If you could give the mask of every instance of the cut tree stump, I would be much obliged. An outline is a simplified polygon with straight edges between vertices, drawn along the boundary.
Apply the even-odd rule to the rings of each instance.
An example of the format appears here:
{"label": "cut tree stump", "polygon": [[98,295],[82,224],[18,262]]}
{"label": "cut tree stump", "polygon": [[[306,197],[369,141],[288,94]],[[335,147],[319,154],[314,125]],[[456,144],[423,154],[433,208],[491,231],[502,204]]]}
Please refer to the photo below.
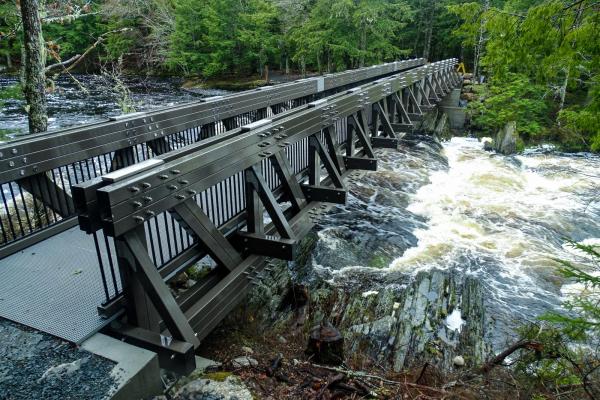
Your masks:
{"label": "cut tree stump", "polygon": [[310,334],[306,354],[312,357],[312,360],[317,363],[329,365],[340,365],[344,359],[344,339],[340,331],[328,322],[324,322],[312,328]]}

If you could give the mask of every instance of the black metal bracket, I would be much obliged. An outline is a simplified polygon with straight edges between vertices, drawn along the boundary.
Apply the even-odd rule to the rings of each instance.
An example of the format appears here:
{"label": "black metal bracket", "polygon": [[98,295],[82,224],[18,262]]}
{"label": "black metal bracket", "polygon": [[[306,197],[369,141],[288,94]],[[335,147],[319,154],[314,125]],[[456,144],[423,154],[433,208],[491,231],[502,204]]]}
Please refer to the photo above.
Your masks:
{"label": "black metal bracket", "polygon": [[344,157],[345,165],[347,169],[355,169],[362,170],[377,171],[377,158],[348,157]]}
{"label": "black metal bracket", "polygon": [[303,191],[306,197],[310,201],[316,201],[332,203],[339,204],[345,204],[347,196],[347,190],[345,189],[333,188],[320,186],[310,185],[301,185]]}

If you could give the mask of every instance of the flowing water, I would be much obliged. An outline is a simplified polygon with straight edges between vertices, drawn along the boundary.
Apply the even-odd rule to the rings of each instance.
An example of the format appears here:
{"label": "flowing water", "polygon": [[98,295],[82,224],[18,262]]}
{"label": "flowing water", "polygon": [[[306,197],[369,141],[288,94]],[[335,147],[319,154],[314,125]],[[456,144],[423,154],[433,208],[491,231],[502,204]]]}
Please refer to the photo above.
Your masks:
{"label": "flowing water", "polygon": [[600,244],[600,156],[590,154],[562,154],[549,148],[530,150],[521,155],[508,157],[485,152],[477,139],[455,137],[440,147],[430,140],[417,141],[397,152],[381,151],[380,169],[351,185],[352,196],[346,206],[337,208],[322,224],[313,264],[320,275],[334,282],[351,282],[371,291],[374,285],[393,283],[399,274],[414,274],[423,270],[441,269],[478,277],[484,286],[487,312],[495,321],[492,339],[498,344],[509,337],[518,324],[533,320],[546,311],[559,309],[567,284],[557,274],[555,257],[581,264],[582,256],[565,244],[565,238],[588,244]]}
{"label": "flowing water", "polygon": [[[69,77],[61,76],[57,81],[55,90],[47,95],[49,120],[49,129],[54,130],[99,121],[111,116],[123,114],[120,103],[124,98],[115,88],[114,83],[97,75],[74,75],[81,85],[77,85]],[[128,102],[134,111],[143,111],[180,104],[196,100],[204,96],[210,96],[223,94],[228,92],[217,90],[202,90],[188,91],[180,89],[181,80],[131,76],[121,78],[130,91]],[[11,99],[4,101],[0,99],[0,141],[3,135],[10,136],[27,133],[27,120],[24,108],[25,102],[21,99]],[[17,83],[17,78],[12,76],[0,76],[0,90]]]}
{"label": "flowing water", "polygon": [[[419,138],[402,146],[399,151],[379,150],[379,170],[352,182],[348,204],[329,213],[322,222],[313,262],[317,274],[330,280],[349,283],[366,292],[397,281],[399,276],[413,275],[422,270],[440,269],[476,276],[483,282],[486,293],[486,311],[495,318],[496,340],[509,335],[516,324],[534,319],[543,312],[559,308],[568,285],[556,274],[554,257],[580,263],[580,255],[565,245],[565,238],[589,244],[600,242],[600,156],[588,154],[562,154],[549,148],[526,151],[523,155],[507,157],[485,152],[478,140],[458,137],[441,145],[427,138]],[[58,128],[87,123],[121,113],[116,96],[98,77],[78,76],[90,93],[86,94],[69,81],[61,81],[58,90],[49,95],[50,128]],[[127,82],[131,89],[133,103],[138,111],[182,103],[197,99],[198,95],[179,90],[179,81],[131,78]],[[0,111],[0,129],[13,133],[27,131],[22,100],[7,100]],[[9,85],[13,78],[0,78],[0,84]],[[461,320],[458,314],[454,321],[460,325]],[[211,92],[199,95],[215,95]]]}

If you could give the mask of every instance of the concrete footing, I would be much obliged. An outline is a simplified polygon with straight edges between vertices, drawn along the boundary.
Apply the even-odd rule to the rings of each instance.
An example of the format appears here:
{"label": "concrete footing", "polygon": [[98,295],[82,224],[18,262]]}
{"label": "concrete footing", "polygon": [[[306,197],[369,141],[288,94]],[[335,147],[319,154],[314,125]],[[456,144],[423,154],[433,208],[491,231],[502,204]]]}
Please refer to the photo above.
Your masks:
{"label": "concrete footing", "polygon": [[98,333],[82,343],[81,347],[85,350],[116,363],[111,373],[118,385],[109,393],[109,398],[117,400],[133,400],[146,398],[161,394],[162,390],[158,358],[157,354],[152,352],[123,342],[106,335]]}

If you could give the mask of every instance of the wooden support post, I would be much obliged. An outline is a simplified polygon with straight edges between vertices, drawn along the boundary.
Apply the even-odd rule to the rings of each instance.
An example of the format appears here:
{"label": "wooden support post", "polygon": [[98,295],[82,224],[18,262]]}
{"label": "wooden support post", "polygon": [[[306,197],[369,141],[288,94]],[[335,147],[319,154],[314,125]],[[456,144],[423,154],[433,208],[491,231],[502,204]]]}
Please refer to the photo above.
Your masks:
{"label": "wooden support post", "polygon": [[314,147],[323,162],[326,169],[331,180],[335,187],[344,188],[344,183],[331,158],[327,152],[324,146],[320,140],[316,135],[311,135],[309,138],[309,146]]}
{"label": "wooden support post", "polygon": [[328,153],[334,164],[334,165],[341,175],[344,171],[344,163],[341,155],[337,153],[337,141],[335,137],[335,130],[334,126],[330,126],[323,130],[325,141]]}
{"label": "wooden support post", "polygon": [[[355,129],[356,135],[364,151],[366,156],[370,158],[374,158],[374,154],[373,149],[371,145],[371,142],[364,129],[359,121],[360,117],[353,113],[350,118],[352,124]],[[353,156],[353,152],[352,154],[347,154],[348,158],[349,157]]]}
{"label": "wooden support post", "polygon": [[423,114],[423,112],[418,101],[417,100],[411,87],[408,87],[408,94],[411,101],[413,105],[413,110],[415,114]]}
{"label": "wooden support post", "polygon": [[[128,266],[133,269],[133,275],[143,288],[145,293],[152,303],[173,337],[178,340],[190,343],[196,348],[199,346],[199,341],[195,335],[193,330],[179,307],[170,291],[149,256],[146,248],[140,236],[140,232],[135,229],[123,235],[124,242],[135,259],[135,263]],[[138,327],[139,326],[139,314],[138,316]],[[136,301],[141,300],[136,298]]]}
{"label": "wooden support post", "polygon": [[273,223],[282,238],[290,239],[294,238],[294,234],[288,222],[274,196],[259,170],[257,166],[253,166],[248,169],[246,185],[250,184],[255,190],[272,220]]}
{"label": "wooden support post", "polygon": [[286,156],[283,150],[272,155],[269,159],[279,178],[287,194],[290,201],[296,212],[305,207],[306,205],[306,200],[295,175],[293,174],[292,169]]}
{"label": "wooden support post", "polygon": [[320,161],[318,155],[318,150],[315,143],[309,139],[308,158],[308,169],[309,185],[319,185],[321,178],[321,168]]}
{"label": "wooden support post", "polygon": [[380,103],[381,102],[377,102],[375,105],[380,120],[386,137],[395,138],[396,138],[396,134],[393,129],[389,120],[387,114]]}
{"label": "wooden support post", "polygon": [[61,187],[55,181],[57,178],[53,175],[55,182],[47,175],[52,172],[49,171],[31,176],[17,181],[21,187],[32,195],[34,199],[41,201],[46,206],[59,215],[64,218],[72,215],[74,208],[73,198]]}
{"label": "wooden support post", "polygon": [[411,121],[407,111],[397,93],[394,94],[394,99],[400,114],[399,122],[406,124],[412,124],[412,121]]}
{"label": "wooden support post", "polygon": [[[135,273],[137,266],[136,256],[127,244],[124,237],[115,238],[115,247],[124,296],[126,300],[125,304],[128,323],[156,333],[160,333],[160,316]],[[145,231],[143,225],[134,229],[130,234],[145,239]],[[145,245],[139,244],[142,249],[147,252]]]}
{"label": "wooden support post", "polygon": [[258,233],[262,234],[264,231],[263,208],[257,193],[252,184],[252,172],[248,169],[244,171],[245,187],[246,208],[247,216],[246,226],[249,233]]}

